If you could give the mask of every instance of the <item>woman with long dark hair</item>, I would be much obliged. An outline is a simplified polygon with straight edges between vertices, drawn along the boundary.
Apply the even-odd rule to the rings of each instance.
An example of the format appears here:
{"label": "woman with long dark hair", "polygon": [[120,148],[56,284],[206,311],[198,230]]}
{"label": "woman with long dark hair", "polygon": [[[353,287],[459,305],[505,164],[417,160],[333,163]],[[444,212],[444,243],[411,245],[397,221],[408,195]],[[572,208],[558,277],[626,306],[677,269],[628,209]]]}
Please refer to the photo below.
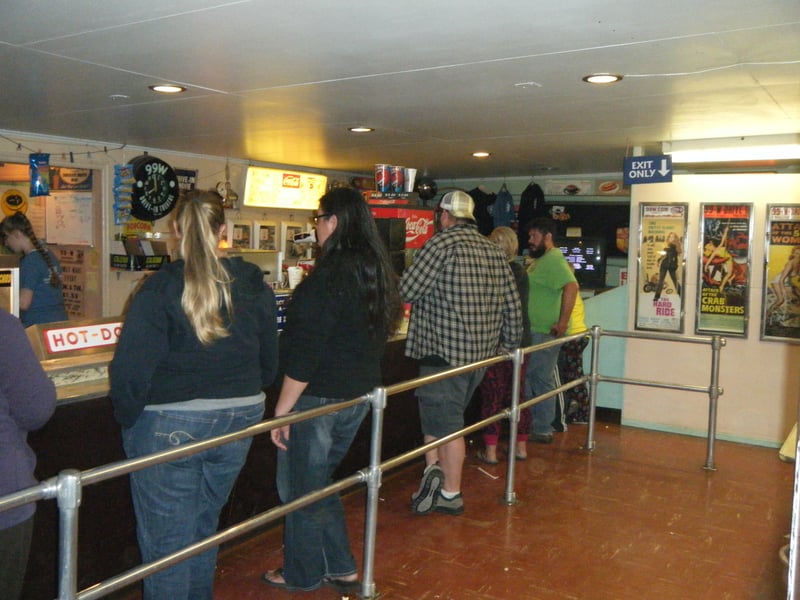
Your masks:
{"label": "woman with long dark hair", "polygon": [[62,290],[62,270],[58,259],[36,235],[28,218],[20,211],[6,217],[0,226],[5,245],[14,252],[23,254],[20,263],[20,288],[19,297],[20,319],[25,327],[35,324],[47,323],[67,320]]}
{"label": "woman with long dark hair", "polygon": [[[274,416],[334,404],[361,396],[381,384],[380,362],[388,336],[394,331],[401,314],[401,301],[388,255],[366,203],[358,191],[350,188],[336,188],[321,197],[316,217],[317,241],[321,248],[313,271],[296,288],[287,309],[286,324],[280,340],[280,364],[283,375],[282,385]],[[263,574],[264,583],[283,589],[309,591],[326,584],[340,591],[353,591],[358,587],[356,563],[351,551],[341,501],[338,495],[332,495],[285,517],[283,567]],[[281,501],[288,502],[331,483],[333,474],[343,458],[368,410],[368,404],[360,404],[337,412],[273,430],[272,441],[278,448],[277,484]]]}
{"label": "woman with long dark hair", "polygon": [[[225,232],[225,218],[221,198],[214,192],[192,191],[181,196],[174,211],[173,229],[180,242],[181,259],[168,264],[147,279],[132,299],[110,368],[110,394],[116,419],[121,424],[124,449],[130,459],[246,428],[263,419],[265,388],[272,383],[278,368],[276,301],[259,268],[239,257],[226,258],[217,247]],[[150,562],[216,533],[220,512],[245,461],[252,439],[248,437],[199,453],[131,473],[131,484],[139,544],[144,562]],[[144,579],[144,600],[212,600],[217,547]]]}

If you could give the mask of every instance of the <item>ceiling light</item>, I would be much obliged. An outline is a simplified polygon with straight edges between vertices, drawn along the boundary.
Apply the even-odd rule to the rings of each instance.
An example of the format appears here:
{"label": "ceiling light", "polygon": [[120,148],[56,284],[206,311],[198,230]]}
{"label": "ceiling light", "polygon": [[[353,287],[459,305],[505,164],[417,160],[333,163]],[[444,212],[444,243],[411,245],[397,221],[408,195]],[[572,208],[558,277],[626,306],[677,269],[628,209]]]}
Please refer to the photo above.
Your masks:
{"label": "ceiling light", "polygon": [[160,93],[169,94],[180,93],[186,91],[185,87],[174,84],[158,84],[154,85],[148,86],[150,90]]}
{"label": "ceiling light", "polygon": [[374,131],[374,129],[370,127],[364,126],[357,126],[353,127],[349,127],[348,129],[350,132],[357,133],[366,133]]}
{"label": "ceiling light", "polygon": [[581,79],[585,82],[595,84],[605,84],[614,83],[619,81],[623,79],[622,75],[607,73],[597,73],[595,74],[587,75]]}
{"label": "ceiling light", "polygon": [[476,158],[485,158],[490,156],[490,153],[485,151],[478,151],[472,153],[472,156]]}
{"label": "ceiling light", "polygon": [[680,140],[662,143],[662,151],[666,154],[671,154],[673,163],[690,163],[800,159],[800,134],[788,134],[786,135],[749,136],[743,137],[694,140]]}

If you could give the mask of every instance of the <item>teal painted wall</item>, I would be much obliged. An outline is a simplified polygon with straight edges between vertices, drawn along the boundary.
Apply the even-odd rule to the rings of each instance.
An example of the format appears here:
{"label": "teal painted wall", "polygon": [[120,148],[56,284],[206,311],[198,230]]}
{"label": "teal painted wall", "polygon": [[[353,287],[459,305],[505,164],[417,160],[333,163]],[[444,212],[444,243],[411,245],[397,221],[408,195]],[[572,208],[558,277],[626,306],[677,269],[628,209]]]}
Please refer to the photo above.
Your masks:
{"label": "teal painted wall", "polygon": [[[605,330],[623,331],[627,330],[628,300],[628,291],[626,286],[620,286],[584,300],[586,325],[591,328],[596,324]],[[598,368],[601,375],[620,377],[625,376],[625,363],[626,339],[611,337],[601,337]],[[599,383],[597,390],[597,406],[621,410],[623,403],[623,385],[614,383]],[[588,374],[591,367],[591,342],[584,353],[584,371]]]}

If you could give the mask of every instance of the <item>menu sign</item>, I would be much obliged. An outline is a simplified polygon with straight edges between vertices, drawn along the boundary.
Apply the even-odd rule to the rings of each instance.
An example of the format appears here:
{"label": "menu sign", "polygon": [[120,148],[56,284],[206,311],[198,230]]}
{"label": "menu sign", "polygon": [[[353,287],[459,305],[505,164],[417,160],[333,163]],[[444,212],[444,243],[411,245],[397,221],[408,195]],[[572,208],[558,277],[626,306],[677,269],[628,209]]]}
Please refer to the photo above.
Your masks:
{"label": "menu sign", "polygon": [[250,166],[247,170],[244,198],[244,205],[256,207],[315,210],[318,206],[320,197],[325,193],[327,184],[327,177],[323,175],[257,167]]}
{"label": "menu sign", "polygon": [[62,327],[45,330],[43,334],[47,352],[52,354],[70,351],[112,346],[117,343],[122,326],[122,322],[111,322],[113,323],[93,324],[69,327]]}

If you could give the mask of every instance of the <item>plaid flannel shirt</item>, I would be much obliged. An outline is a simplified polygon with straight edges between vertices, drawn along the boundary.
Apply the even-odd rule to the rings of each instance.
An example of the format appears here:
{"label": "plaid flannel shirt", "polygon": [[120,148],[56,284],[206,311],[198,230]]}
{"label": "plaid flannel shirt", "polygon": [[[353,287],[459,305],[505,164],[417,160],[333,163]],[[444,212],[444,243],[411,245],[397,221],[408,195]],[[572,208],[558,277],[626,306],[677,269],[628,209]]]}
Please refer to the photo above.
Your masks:
{"label": "plaid flannel shirt", "polygon": [[405,300],[413,304],[406,344],[406,355],[417,359],[434,355],[442,357],[453,367],[491,357],[502,351],[509,351],[519,346],[522,330],[521,304],[517,287],[506,256],[501,249],[479,233],[475,225],[458,223],[435,234],[415,256],[413,264],[405,270],[400,285],[400,290]]}

